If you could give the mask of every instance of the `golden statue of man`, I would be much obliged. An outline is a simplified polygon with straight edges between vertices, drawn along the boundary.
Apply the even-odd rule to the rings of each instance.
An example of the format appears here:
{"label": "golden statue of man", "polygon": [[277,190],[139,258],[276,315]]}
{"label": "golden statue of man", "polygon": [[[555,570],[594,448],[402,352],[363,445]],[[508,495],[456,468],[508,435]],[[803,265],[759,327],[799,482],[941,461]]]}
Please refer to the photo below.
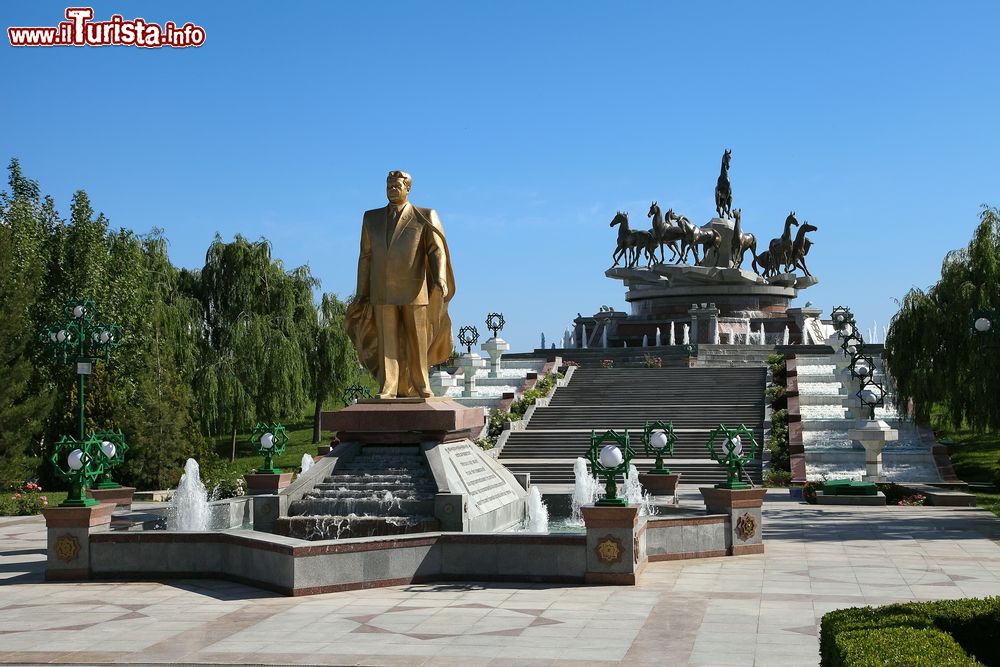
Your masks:
{"label": "golden statue of man", "polygon": [[388,206],[364,212],[362,228],[356,294],[346,314],[345,326],[358,351],[361,362],[376,377],[381,387],[379,399],[433,396],[428,377],[429,367],[447,360],[452,350],[451,322],[446,307],[456,291],[448,247],[440,220],[434,209],[417,207],[407,201],[413,178],[403,171],[390,171],[386,183]]}

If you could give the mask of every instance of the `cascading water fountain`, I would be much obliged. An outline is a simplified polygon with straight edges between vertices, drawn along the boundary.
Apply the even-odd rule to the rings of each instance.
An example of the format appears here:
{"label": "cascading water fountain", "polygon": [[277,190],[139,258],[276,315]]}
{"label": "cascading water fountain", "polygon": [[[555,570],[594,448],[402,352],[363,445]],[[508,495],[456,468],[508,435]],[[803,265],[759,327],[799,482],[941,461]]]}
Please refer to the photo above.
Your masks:
{"label": "cascading water fountain", "polygon": [[592,476],[589,472],[586,459],[578,457],[574,464],[574,489],[571,501],[571,516],[567,524],[577,526],[583,525],[583,520],[581,507],[594,504],[603,491],[599,481]]}
{"label": "cascading water fountain", "polygon": [[304,539],[332,539],[433,531],[440,528],[434,514],[435,483],[418,447],[386,446],[367,448],[344,465],[339,465],[322,481],[300,499],[290,503],[288,516],[279,518],[274,525],[276,533]]}
{"label": "cascading water fountain", "polygon": [[689,328],[689,324],[684,323],[683,328],[683,332],[682,345],[690,345]]}
{"label": "cascading water fountain", "polygon": [[675,339],[674,324],[672,321],[669,326],[668,341],[668,345],[673,346],[675,345]]}
{"label": "cascading water fountain", "polygon": [[624,478],[624,484],[618,493],[631,505],[639,505],[639,516],[650,516],[656,514],[656,508],[652,503],[652,499],[650,495],[643,487],[639,480],[639,474],[635,465],[630,465],[628,473]]}
{"label": "cascading water fountain", "polygon": [[538,487],[532,486],[529,491],[526,501],[527,515],[523,528],[526,532],[537,533],[547,533],[549,529],[549,514],[547,506],[543,500]]}
{"label": "cascading water fountain", "polygon": [[307,472],[314,464],[314,460],[312,456],[307,453],[304,453],[301,460],[300,467],[300,473],[303,474]]}
{"label": "cascading water fountain", "polygon": [[[837,479],[860,479],[865,472],[865,452],[848,437],[848,431],[855,426],[855,420],[847,418],[843,404],[850,390],[844,386],[845,378],[837,374],[838,353],[833,356],[798,355],[797,370],[803,446],[805,450],[806,472],[808,480]],[[884,450],[884,470],[888,481],[932,482],[941,480],[929,446],[922,441],[915,427],[901,418],[888,400],[885,407],[876,409],[876,418],[884,420],[898,432],[898,440],[887,444]],[[877,362],[874,376],[884,383],[885,376]]]}
{"label": "cascading water fountain", "polygon": [[208,492],[200,477],[200,467],[196,460],[189,458],[186,462],[179,484],[172,497],[168,525],[170,529],[181,531],[203,531],[208,530],[209,519]]}

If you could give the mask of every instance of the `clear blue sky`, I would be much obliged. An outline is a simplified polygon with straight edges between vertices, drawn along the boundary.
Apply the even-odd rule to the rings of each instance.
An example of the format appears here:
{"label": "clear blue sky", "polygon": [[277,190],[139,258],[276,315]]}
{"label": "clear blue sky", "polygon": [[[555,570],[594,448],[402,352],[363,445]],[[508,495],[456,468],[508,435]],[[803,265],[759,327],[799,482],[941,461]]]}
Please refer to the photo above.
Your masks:
{"label": "clear blue sky", "polygon": [[[799,297],[825,309],[849,303],[865,326],[888,321],[907,288],[934,283],[945,251],[968,243],[982,202],[1000,204],[1000,51],[995,44],[1000,8],[998,2],[714,3],[671,2],[371,3],[139,2],[93,3],[97,20],[117,13],[158,23],[191,21],[206,28],[207,42],[199,49],[76,48],[12,49],[3,34],[0,160],[16,156],[66,213],[72,191],[83,187],[116,226],[165,229],[174,263],[199,268],[214,234],[267,237],[288,267],[308,263],[324,289],[346,296],[354,290],[361,212],[384,204],[384,173],[397,167],[414,174],[413,202],[438,209],[452,248],[458,284],[452,321],[481,327],[487,311],[502,310],[509,323],[504,335],[517,350],[536,346],[541,331],[553,342],[577,312],[593,313],[603,304],[625,309],[622,284],[604,277],[616,239],[608,224],[618,208],[642,221],[652,198],[704,224],[714,214],[713,191],[723,147],[733,149],[734,205],[742,208],[744,227],[765,240],[778,235],[788,210],[820,227],[808,261],[821,283]],[[3,3],[3,25],[57,25],[66,3]]]}

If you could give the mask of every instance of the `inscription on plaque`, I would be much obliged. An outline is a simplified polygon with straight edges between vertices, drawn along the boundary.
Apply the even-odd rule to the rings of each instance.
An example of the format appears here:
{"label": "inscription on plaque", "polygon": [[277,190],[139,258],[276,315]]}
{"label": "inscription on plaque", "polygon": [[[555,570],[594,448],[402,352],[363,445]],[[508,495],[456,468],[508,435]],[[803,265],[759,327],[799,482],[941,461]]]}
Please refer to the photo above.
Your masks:
{"label": "inscription on plaque", "polygon": [[469,443],[454,443],[444,447],[468,491],[472,501],[483,514],[492,511],[517,498],[504,479],[483,461],[473,444]]}

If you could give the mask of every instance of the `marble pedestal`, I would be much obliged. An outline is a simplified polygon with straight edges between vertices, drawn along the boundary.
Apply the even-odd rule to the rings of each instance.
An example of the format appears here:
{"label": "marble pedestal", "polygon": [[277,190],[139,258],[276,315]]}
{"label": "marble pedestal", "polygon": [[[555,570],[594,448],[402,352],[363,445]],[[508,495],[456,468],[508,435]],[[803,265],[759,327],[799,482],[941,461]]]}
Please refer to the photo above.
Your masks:
{"label": "marble pedestal", "polygon": [[45,575],[46,580],[66,580],[87,579],[90,574],[90,533],[95,532],[102,532],[110,529],[111,515],[117,505],[109,502],[86,507],[54,507],[43,510],[47,528],[47,559]]}
{"label": "marble pedestal", "polygon": [[476,371],[481,368],[485,368],[486,362],[481,356],[476,353],[468,352],[460,357],[458,362],[463,371],[464,379],[463,391],[462,396],[466,398],[474,397],[476,389]]}
{"label": "marble pedestal", "polygon": [[456,386],[456,380],[447,372],[443,370],[437,370],[429,375],[431,389],[435,396],[446,396],[448,388]]}
{"label": "marble pedestal", "polygon": [[482,344],[481,348],[486,351],[490,358],[490,370],[488,376],[490,378],[498,378],[501,365],[501,358],[504,353],[510,349],[510,345],[504,339],[497,337],[493,337]]}
{"label": "marble pedestal", "polygon": [[337,431],[341,442],[355,442],[375,444],[417,444],[425,442],[447,442],[478,437],[486,420],[482,408],[464,406],[446,397],[433,397],[426,399],[409,398],[364,400],[335,412],[323,412],[321,419],[324,430]]}
{"label": "marble pedestal", "polygon": [[862,477],[862,481],[873,482],[886,482],[882,468],[882,452],[887,442],[898,440],[898,431],[889,427],[884,420],[860,420],[855,428],[849,430],[848,435],[855,443],[859,443],[866,451],[866,474]]}
{"label": "marble pedestal", "polygon": [[652,496],[675,496],[681,473],[674,473],[664,474],[658,473],[647,472],[638,474],[639,482]]}
{"label": "marble pedestal", "polygon": [[581,508],[586,530],[587,565],[585,576],[585,583],[605,585],[635,585],[642,571],[647,565],[645,542],[646,523],[638,520],[639,509],[638,505],[620,506],[604,506],[590,505]]}
{"label": "marble pedestal", "polygon": [[699,489],[704,498],[708,514],[723,514],[727,516],[728,527],[726,541],[727,555],[737,555],[763,553],[764,549],[762,538],[762,505],[766,490],[762,488],[746,489],[725,489],[709,487],[703,487]]}
{"label": "marble pedestal", "polygon": [[114,488],[96,488],[87,490],[87,495],[97,500],[102,503],[108,503],[115,506],[121,507],[127,510],[131,510],[135,487],[123,487]]}
{"label": "marble pedestal", "polygon": [[244,475],[247,485],[247,495],[253,495],[274,494],[278,492],[291,484],[293,474],[291,471],[278,474],[264,473],[249,473]]}

